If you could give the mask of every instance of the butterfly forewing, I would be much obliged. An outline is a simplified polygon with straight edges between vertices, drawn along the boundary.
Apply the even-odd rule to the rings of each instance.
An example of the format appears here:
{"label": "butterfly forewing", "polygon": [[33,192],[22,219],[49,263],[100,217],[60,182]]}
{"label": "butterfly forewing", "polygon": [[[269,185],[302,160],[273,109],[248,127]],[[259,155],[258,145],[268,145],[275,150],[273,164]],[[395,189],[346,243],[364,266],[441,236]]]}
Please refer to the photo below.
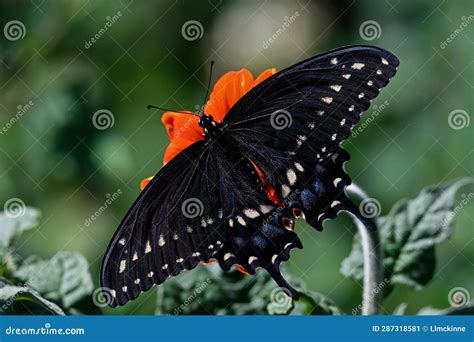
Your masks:
{"label": "butterfly forewing", "polygon": [[253,89],[233,107],[224,120],[228,127],[226,133],[235,140],[235,144],[261,169],[282,198],[286,198],[289,193],[299,190],[299,203],[303,208],[309,222],[317,229],[322,229],[323,219],[335,217],[338,211],[343,209],[351,212],[366,222],[370,226],[374,226],[370,220],[360,215],[359,211],[348,199],[344,192],[344,187],[350,183],[350,179],[343,169],[344,161],[348,160],[348,154],[343,151],[340,145],[350,134],[352,128],[359,120],[360,114],[370,106],[370,102],[389,81],[396,71],[398,59],[387,51],[378,48],[362,46],[357,46],[336,50],[307,60],[274,75]]}
{"label": "butterfly forewing", "polygon": [[[196,228],[201,224],[201,216],[206,215],[217,215],[210,206],[205,206],[196,193],[196,182],[201,182],[203,175],[199,167],[208,150],[202,141],[192,145],[162,168],[140,195],[122,222],[108,247],[101,267],[101,286],[114,296],[111,306],[122,305],[128,301],[137,297],[140,292],[148,289],[155,284],[161,283],[171,276],[177,275],[184,269],[191,269],[201,261],[209,260],[216,251],[207,248],[219,239],[218,231],[206,231],[206,235]],[[195,239],[199,244],[195,244]]]}

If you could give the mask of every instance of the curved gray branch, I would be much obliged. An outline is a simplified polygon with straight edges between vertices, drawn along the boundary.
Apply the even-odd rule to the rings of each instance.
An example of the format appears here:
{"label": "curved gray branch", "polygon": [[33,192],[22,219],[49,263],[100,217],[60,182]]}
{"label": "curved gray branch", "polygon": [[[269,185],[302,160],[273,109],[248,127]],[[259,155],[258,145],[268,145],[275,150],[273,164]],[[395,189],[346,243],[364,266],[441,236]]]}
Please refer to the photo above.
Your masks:
{"label": "curved gray branch", "polygon": [[[358,230],[361,240],[364,261],[363,265],[363,283],[362,306],[361,315],[375,315],[379,314],[382,298],[382,292],[380,289],[380,285],[383,280],[383,251],[380,244],[380,238],[378,230],[373,231],[368,229],[362,222],[353,215],[351,215],[353,218]],[[347,188],[347,192],[358,198],[360,200],[369,199],[369,197],[360,187],[353,183]]]}

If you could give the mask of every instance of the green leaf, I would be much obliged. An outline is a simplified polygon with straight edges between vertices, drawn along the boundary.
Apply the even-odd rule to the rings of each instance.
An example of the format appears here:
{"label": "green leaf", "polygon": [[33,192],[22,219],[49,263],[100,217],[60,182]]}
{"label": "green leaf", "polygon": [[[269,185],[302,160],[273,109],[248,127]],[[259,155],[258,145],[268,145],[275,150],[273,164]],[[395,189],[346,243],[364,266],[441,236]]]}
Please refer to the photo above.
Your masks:
{"label": "green leaf", "polygon": [[64,315],[63,310],[56,304],[44,298],[36,291],[26,286],[17,286],[8,284],[5,280],[0,280],[0,314],[16,314],[39,315],[49,314],[58,315]]}
{"label": "green leaf", "polygon": [[[455,194],[461,188],[474,180],[465,178],[444,186],[427,188],[423,189],[415,199],[403,199],[395,205],[387,216],[378,219],[378,224],[381,241],[384,251],[384,277],[389,279],[391,284],[404,284],[419,289],[423,288],[433,277],[436,265],[435,246],[449,238],[453,230],[452,222],[455,214],[467,204],[468,199],[464,198],[454,209]],[[360,280],[363,275],[363,267],[362,248],[359,236],[355,236],[351,254],[344,260],[341,266],[341,271],[343,275]]]}
{"label": "green leaf", "polygon": [[87,261],[80,253],[74,252],[60,252],[47,261],[31,258],[25,261],[14,273],[15,277],[25,282],[30,287],[43,294],[44,297],[61,303],[63,307],[68,308],[72,306],[85,297],[90,296],[94,286],[89,271],[89,266]]}
{"label": "green leaf", "polygon": [[309,291],[305,291],[300,293],[300,299],[294,302],[294,308],[291,310],[290,315],[343,315],[343,313],[339,307],[331,300],[327,297],[321,294]]}
{"label": "green leaf", "polygon": [[26,207],[19,217],[8,215],[4,212],[0,212],[0,257],[5,256],[7,252],[9,247],[11,246],[15,239],[19,237],[23,232],[36,227],[39,225],[39,219],[41,215],[39,210],[30,207]]}
{"label": "green leaf", "polygon": [[302,282],[295,279],[289,279],[301,293],[301,299],[293,302],[275,283],[266,272],[259,272],[250,276],[245,276],[236,271],[224,272],[216,264],[208,266],[199,266],[191,272],[184,272],[177,277],[169,280],[158,288],[158,300],[156,313],[164,315],[260,315],[321,315],[342,314],[336,305],[324,296],[305,290]]}
{"label": "green leaf", "polygon": [[340,271],[344,276],[353,278],[357,280],[362,280],[363,276],[363,253],[362,246],[360,240],[360,236],[358,233],[354,235],[353,245],[352,243],[352,249],[349,256],[345,258],[342,262]]}
{"label": "green leaf", "polygon": [[444,309],[440,309],[432,307],[427,307],[420,309],[417,315],[474,315],[474,302],[470,302],[460,307],[453,307]]}
{"label": "green leaf", "polygon": [[406,310],[408,306],[408,303],[402,302],[404,303],[400,303],[394,310],[392,314],[392,315],[396,316],[401,315],[405,315]]}

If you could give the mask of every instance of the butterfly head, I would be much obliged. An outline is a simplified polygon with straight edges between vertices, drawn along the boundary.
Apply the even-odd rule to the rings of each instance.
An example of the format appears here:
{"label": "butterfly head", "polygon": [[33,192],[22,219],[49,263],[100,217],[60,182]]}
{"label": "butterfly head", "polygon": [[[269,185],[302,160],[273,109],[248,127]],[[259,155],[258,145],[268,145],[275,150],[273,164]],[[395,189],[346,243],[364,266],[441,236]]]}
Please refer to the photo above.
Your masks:
{"label": "butterfly head", "polygon": [[221,131],[222,129],[222,124],[219,123],[215,121],[212,115],[209,115],[203,114],[200,119],[199,121],[199,125],[203,128],[205,137],[217,137]]}
{"label": "butterfly head", "polygon": [[215,126],[216,122],[214,120],[213,116],[211,115],[204,114],[200,117],[199,124],[202,128],[205,128],[212,125],[213,126]]}

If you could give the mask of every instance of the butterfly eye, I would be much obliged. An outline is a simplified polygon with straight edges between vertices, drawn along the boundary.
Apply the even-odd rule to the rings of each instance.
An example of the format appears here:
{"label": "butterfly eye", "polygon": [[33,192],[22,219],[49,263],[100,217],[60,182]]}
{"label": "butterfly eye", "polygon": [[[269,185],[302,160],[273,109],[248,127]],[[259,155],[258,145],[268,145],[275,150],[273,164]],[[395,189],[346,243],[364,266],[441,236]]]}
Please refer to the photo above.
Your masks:
{"label": "butterfly eye", "polygon": [[288,208],[290,209],[292,216],[296,219],[300,218],[305,219],[305,216],[303,211],[301,208],[301,204],[299,201],[295,201],[293,200],[288,204]]}
{"label": "butterfly eye", "polygon": [[289,217],[282,217],[281,222],[282,220],[282,223],[286,229],[293,231],[295,227],[295,220]]}
{"label": "butterfly eye", "polygon": [[305,217],[304,213],[301,209],[297,208],[293,208],[292,211],[294,217],[296,218],[300,218],[305,219]]}

